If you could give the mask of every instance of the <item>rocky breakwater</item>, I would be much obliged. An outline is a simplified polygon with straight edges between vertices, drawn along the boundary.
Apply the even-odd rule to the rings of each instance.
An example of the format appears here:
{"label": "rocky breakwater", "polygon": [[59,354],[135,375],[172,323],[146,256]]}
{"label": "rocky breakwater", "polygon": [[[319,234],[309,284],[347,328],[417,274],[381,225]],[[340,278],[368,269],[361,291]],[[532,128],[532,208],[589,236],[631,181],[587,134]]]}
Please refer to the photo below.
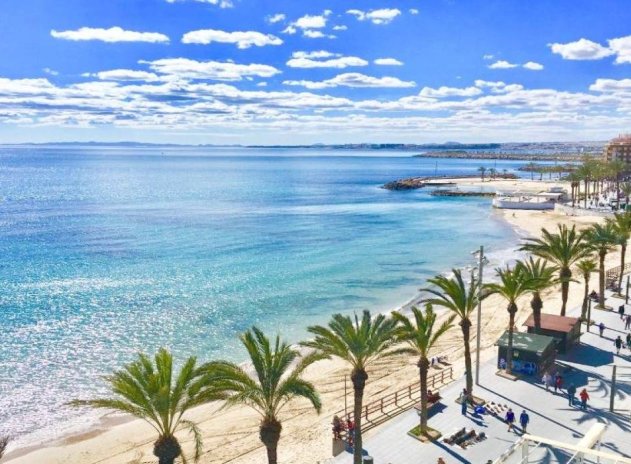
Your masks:
{"label": "rocky breakwater", "polygon": [[432,178],[422,177],[415,177],[411,178],[401,179],[389,182],[383,185],[382,188],[389,190],[409,190],[422,188],[427,187],[454,186],[456,183],[447,181],[443,182],[434,180]]}

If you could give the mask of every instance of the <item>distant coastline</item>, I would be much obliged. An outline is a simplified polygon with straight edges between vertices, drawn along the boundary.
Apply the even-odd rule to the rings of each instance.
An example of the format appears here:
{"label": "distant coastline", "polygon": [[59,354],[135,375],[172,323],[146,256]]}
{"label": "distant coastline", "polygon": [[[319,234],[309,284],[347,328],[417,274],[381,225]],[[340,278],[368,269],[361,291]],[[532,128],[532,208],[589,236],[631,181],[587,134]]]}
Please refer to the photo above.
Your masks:
{"label": "distant coastline", "polygon": [[433,151],[414,155],[415,158],[443,158],[466,159],[511,160],[540,161],[579,161],[584,155],[598,156],[599,153],[553,153],[548,154],[532,153],[483,152],[469,151]]}

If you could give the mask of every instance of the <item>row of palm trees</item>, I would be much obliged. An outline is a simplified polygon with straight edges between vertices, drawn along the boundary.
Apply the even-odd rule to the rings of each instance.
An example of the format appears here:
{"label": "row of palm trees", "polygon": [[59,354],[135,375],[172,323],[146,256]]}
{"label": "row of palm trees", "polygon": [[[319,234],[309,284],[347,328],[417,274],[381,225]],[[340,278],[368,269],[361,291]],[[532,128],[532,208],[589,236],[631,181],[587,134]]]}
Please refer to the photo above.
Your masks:
{"label": "row of palm trees", "polygon": [[[541,238],[526,240],[521,249],[534,255],[509,267],[496,269],[497,281],[480,287],[475,275],[467,283],[459,270],[454,268],[452,277],[438,276],[428,280],[430,286],[423,289],[428,295],[423,309],[412,308],[411,317],[395,311],[389,316],[381,314],[373,317],[367,310],[360,316],[335,314],[327,325],[307,328],[313,338],[300,344],[306,355],[277,337],[271,340],[255,327],[245,332],[240,339],[248,354],[252,371],[226,361],[215,361],[199,364],[195,357],[188,358],[178,372],[174,371],[172,354],[161,348],[152,359],[144,354],[107,378],[114,396],[110,398],[74,401],[73,405],[112,409],[129,413],[148,422],[158,435],[153,451],[161,464],[173,464],[178,457],[186,461],[175,431],[186,429],[192,433],[195,445],[194,460],[202,454],[201,433],[196,424],[182,417],[187,411],[198,405],[221,400],[226,408],[240,403],[251,407],[260,414],[259,437],[266,448],[269,464],[277,463],[277,449],[282,430],[280,414],[285,404],[297,398],[305,398],[318,413],[322,408],[321,399],[314,385],[304,378],[305,369],[317,360],[339,358],[349,365],[354,394],[354,464],[362,462],[362,408],[369,367],[381,358],[407,353],[417,356],[421,394],[420,433],[427,432],[427,382],[430,352],[457,319],[463,338],[467,391],[472,398],[473,386],[470,340],[471,318],[480,301],[496,293],[506,301],[509,314],[507,372],[511,372],[513,336],[518,299],[530,294],[536,331],[540,330],[543,290],[561,283],[561,314],[565,315],[572,268],[576,265],[585,280],[585,303],[588,297],[589,276],[597,267],[592,255],[598,254],[600,277],[600,304],[604,306],[604,259],[616,245],[622,248],[621,265],[624,269],[624,254],[631,231],[631,213],[623,213],[583,231],[561,225],[555,233],[543,229]],[[439,324],[435,306],[447,308],[452,314]]]}
{"label": "row of palm trees", "polygon": [[[580,165],[578,165],[574,171],[569,173],[565,179],[571,183],[571,196],[573,206],[581,197],[584,202],[584,207],[587,207],[587,200],[590,195],[596,195],[607,190],[615,189],[618,195],[623,194],[626,198],[626,204],[629,204],[629,200],[631,196],[631,182],[622,182],[628,173],[628,167],[625,162],[619,160],[607,161],[585,157]],[[583,188],[581,193],[581,184]]]}

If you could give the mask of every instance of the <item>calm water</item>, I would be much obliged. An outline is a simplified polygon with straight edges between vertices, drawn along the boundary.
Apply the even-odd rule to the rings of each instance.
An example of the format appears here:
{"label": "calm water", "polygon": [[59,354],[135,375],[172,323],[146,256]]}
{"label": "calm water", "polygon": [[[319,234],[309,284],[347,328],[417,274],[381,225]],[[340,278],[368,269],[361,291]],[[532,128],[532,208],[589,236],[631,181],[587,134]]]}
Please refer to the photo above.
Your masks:
{"label": "calm water", "polygon": [[[392,309],[409,300],[427,277],[471,261],[470,251],[484,243],[499,257],[516,240],[512,231],[493,217],[489,199],[432,198],[425,192],[388,192],[378,186],[398,177],[434,174],[436,161],[411,158],[408,153],[367,153],[362,156],[314,156],[313,151],[176,150],[98,149],[0,149],[0,431],[17,437],[17,443],[29,443],[87,426],[95,419],[63,406],[66,401],[104,391],[101,376],[130,358],[139,350],[151,352],[164,344],[180,356],[195,354],[204,359],[220,357],[244,360],[235,337],[253,324],[297,342],[308,324],[325,322],[330,314],[366,308],[377,311]],[[473,160],[438,160],[438,173],[471,174],[484,162]],[[516,168],[521,162],[497,162],[497,170]]]}

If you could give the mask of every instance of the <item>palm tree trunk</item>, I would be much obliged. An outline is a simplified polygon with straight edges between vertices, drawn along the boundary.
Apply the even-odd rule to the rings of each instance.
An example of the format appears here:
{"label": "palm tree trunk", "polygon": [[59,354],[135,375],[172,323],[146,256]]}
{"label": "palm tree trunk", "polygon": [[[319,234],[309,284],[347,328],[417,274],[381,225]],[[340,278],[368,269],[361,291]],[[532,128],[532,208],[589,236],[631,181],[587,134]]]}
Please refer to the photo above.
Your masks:
{"label": "palm tree trunk", "polygon": [[277,464],[277,448],[282,429],[282,426],[280,422],[274,418],[264,418],[260,426],[259,433],[261,442],[266,446],[268,459],[268,464]]}
{"label": "palm tree trunk", "polygon": [[463,336],[464,349],[465,367],[466,388],[468,393],[471,395],[473,391],[473,386],[472,365],[470,343],[470,330],[472,323],[468,318],[466,319],[462,319],[460,323]]}
{"label": "palm tree trunk", "polygon": [[599,259],[600,263],[599,270],[599,305],[601,308],[605,308],[605,298],[604,294],[605,290],[605,263],[606,251],[602,249],[599,253]]}
{"label": "palm tree trunk", "polygon": [[541,330],[541,312],[543,305],[543,303],[539,292],[534,292],[533,297],[531,301],[531,307],[533,311],[534,327],[535,334],[539,334]]}
{"label": "palm tree trunk", "polygon": [[588,181],[586,178],[584,182],[585,187],[584,200],[584,208],[587,208],[588,187]]}
{"label": "palm tree trunk", "polygon": [[427,405],[428,401],[427,388],[427,379],[428,375],[429,363],[427,357],[421,357],[418,363],[420,379],[421,412],[420,419],[420,432],[422,433],[427,430],[428,414]]}
{"label": "palm tree trunk", "polygon": [[352,371],[351,378],[354,389],[354,411],[355,433],[353,444],[353,464],[362,464],[363,457],[362,454],[362,434],[361,429],[363,398],[364,390],[368,375],[364,369],[357,369]]}
{"label": "palm tree trunk", "polygon": [[585,321],[587,317],[587,312],[589,293],[589,276],[585,276],[585,281],[584,279],[585,284],[584,289],[584,296],[582,306],[581,314],[581,318],[584,322]]}
{"label": "palm tree trunk", "polygon": [[626,239],[621,245],[621,260],[619,277],[618,282],[618,287],[619,293],[621,293],[623,276],[625,263],[625,259],[627,244]]}
{"label": "palm tree trunk", "polygon": [[569,291],[569,282],[572,275],[570,269],[566,267],[561,269],[560,273],[561,287],[562,299],[561,316],[565,316],[568,297]]}
{"label": "palm tree trunk", "polygon": [[515,320],[515,315],[517,311],[517,305],[513,302],[511,302],[508,307],[509,317],[509,330],[508,337],[507,354],[506,373],[510,374],[512,371],[512,367],[513,363],[512,359],[513,343],[513,331]]}

